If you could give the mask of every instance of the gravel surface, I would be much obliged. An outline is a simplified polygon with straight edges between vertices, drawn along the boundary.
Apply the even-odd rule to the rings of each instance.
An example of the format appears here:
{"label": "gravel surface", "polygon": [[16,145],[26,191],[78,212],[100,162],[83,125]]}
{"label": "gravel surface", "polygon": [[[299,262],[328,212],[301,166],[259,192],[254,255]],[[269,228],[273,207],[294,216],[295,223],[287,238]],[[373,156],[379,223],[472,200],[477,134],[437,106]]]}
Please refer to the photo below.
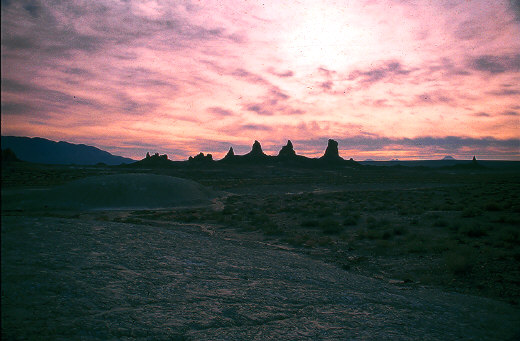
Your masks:
{"label": "gravel surface", "polygon": [[7,216],[2,215],[2,333],[4,339],[101,340],[113,339],[184,340],[304,339],[373,340],[391,339],[402,340],[505,340],[519,337],[520,314],[518,308],[502,302],[427,288],[412,288],[360,276],[292,251],[279,249],[256,241],[226,238],[202,226],[174,224],[155,226],[60,218]]}

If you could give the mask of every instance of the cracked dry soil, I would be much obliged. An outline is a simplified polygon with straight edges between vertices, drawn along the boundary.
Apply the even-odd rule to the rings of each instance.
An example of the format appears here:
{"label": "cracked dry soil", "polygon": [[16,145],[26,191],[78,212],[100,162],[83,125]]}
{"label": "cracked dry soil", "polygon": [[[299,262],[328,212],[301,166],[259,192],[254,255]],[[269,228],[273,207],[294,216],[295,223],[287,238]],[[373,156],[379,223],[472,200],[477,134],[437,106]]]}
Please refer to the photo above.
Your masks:
{"label": "cracked dry soil", "polygon": [[220,233],[210,233],[201,226],[176,224],[156,226],[45,217],[2,216],[2,332],[5,339],[95,340],[100,339],[186,340],[302,339],[375,340],[388,339],[411,340],[453,340],[457,339],[500,340],[518,338],[519,308],[503,302],[428,288],[406,288],[357,275],[323,262],[289,250],[283,250],[250,240],[224,238]]}

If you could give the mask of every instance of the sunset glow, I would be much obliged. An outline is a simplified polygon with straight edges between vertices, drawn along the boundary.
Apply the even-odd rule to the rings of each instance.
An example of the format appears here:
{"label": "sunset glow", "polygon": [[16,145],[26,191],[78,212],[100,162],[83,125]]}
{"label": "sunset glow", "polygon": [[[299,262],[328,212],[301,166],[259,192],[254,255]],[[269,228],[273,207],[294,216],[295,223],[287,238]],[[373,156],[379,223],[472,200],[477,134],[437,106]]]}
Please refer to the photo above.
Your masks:
{"label": "sunset glow", "polygon": [[265,152],[274,156],[290,138],[298,155],[321,156],[329,138],[337,139],[342,158],[386,160],[391,159],[437,159],[448,155],[462,159],[520,159],[520,9],[515,1],[429,1],[409,2],[394,0],[372,1],[152,1],[2,1],[1,18],[1,110],[2,135],[30,136],[92,145],[118,155],[141,160],[147,152],[167,153],[170,159],[181,160],[200,152],[212,153],[215,159],[222,158],[231,145],[239,155],[248,152],[254,140],[260,141]]}

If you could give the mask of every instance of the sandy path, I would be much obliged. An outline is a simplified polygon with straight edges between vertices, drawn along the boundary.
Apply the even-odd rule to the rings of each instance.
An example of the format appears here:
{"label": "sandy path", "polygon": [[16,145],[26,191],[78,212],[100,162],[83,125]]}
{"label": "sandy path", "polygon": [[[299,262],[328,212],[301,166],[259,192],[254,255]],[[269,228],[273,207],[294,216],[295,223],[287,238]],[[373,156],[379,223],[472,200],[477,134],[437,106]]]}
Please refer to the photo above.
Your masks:
{"label": "sandy path", "polygon": [[80,220],[2,216],[2,329],[6,338],[33,339],[151,339],[237,340],[250,339],[345,339],[452,340],[456,339],[503,340],[514,336],[516,323],[520,322],[519,309],[500,302],[457,294],[448,294],[432,289],[407,289],[353,274],[330,265],[293,252],[272,248],[257,242],[224,239],[217,234],[208,234],[198,227],[185,225],[162,227]]}

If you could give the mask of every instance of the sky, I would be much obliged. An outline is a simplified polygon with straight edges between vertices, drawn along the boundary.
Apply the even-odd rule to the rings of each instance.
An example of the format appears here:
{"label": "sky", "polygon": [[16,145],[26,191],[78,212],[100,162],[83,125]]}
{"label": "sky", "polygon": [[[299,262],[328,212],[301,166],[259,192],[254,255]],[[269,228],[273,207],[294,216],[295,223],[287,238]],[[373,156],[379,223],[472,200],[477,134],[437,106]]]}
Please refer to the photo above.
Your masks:
{"label": "sky", "polygon": [[222,158],[231,146],[237,154],[246,154],[257,139],[267,154],[276,155],[289,138],[298,154],[313,157],[323,155],[329,137],[338,141],[342,158],[385,160],[392,159],[437,159],[449,155],[461,159],[520,159],[520,2],[516,0],[340,0],[264,1],[242,0],[167,1],[157,0],[88,1],[79,0],[61,1],[1,0],[1,135],[27,136],[92,145],[117,155],[140,159],[148,152],[166,154],[172,160],[183,160],[200,152],[212,154],[215,159]]}

